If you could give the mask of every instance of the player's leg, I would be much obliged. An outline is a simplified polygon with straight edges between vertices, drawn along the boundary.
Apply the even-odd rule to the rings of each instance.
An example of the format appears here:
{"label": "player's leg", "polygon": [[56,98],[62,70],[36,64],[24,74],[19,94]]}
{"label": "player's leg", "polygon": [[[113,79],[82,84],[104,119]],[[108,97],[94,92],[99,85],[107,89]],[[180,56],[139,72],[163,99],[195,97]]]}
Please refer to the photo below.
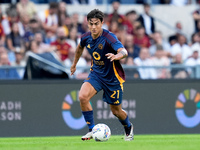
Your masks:
{"label": "player's leg", "polygon": [[92,133],[91,131],[94,126],[93,111],[92,107],[90,103],[90,100],[97,92],[92,85],[88,82],[84,82],[82,86],[81,87],[79,94],[80,105],[81,107],[82,113],[89,128],[89,132],[81,138],[83,139],[81,140],[90,140],[92,137]]}
{"label": "player's leg", "polygon": [[92,110],[92,106],[90,104],[90,100],[97,92],[92,85],[88,82],[84,82],[81,87],[81,88],[79,92],[79,97],[81,109],[83,111],[90,111]]}
{"label": "player's leg", "polygon": [[119,105],[110,105],[111,110],[112,112],[119,120],[124,127],[125,131],[125,139],[126,141],[130,141],[134,139],[133,126],[128,117],[127,113],[122,109],[121,104]]}

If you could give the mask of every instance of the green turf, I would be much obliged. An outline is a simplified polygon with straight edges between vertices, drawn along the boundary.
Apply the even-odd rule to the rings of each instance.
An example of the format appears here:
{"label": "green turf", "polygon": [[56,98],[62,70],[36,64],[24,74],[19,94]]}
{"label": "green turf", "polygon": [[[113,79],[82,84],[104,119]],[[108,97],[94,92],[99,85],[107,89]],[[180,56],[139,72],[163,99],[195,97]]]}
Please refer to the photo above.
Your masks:
{"label": "green turf", "polygon": [[119,150],[156,150],[199,150],[200,148],[200,134],[185,134],[183,135],[135,135],[135,139],[134,141],[126,142],[123,140],[123,136],[111,136],[111,138],[106,142],[95,142],[94,140],[86,141],[81,141],[79,136],[56,137],[38,137],[16,138],[0,138],[0,150]]}

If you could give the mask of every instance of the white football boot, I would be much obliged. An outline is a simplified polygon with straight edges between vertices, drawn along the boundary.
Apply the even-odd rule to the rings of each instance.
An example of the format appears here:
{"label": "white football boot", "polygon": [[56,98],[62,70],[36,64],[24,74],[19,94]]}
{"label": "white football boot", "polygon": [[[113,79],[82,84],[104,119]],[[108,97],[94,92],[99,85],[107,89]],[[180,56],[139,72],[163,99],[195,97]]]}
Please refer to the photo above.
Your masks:
{"label": "white football boot", "polygon": [[127,136],[125,132],[125,137],[124,140],[126,141],[130,141],[134,140],[134,135],[133,128],[133,124],[131,122],[131,130],[129,136],[128,134]]}
{"label": "white football boot", "polygon": [[90,133],[89,131],[86,135],[82,136],[81,140],[82,138],[83,142],[85,140],[89,140],[93,138],[92,130]]}

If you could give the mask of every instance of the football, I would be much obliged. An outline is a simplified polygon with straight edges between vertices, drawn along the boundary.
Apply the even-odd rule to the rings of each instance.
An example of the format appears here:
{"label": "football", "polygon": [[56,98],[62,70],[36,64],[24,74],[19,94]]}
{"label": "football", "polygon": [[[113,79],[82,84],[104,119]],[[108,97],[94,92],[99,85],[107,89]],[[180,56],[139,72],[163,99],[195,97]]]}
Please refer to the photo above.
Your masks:
{"label": "football", "polygon": [[95,125],[92,130],[93,135],[93,139],[96,141],[102,141],[100,142],[106,141],[110,138],[111,134],[111,131],[109,127],[105,124],[100,123],[100,124]]}

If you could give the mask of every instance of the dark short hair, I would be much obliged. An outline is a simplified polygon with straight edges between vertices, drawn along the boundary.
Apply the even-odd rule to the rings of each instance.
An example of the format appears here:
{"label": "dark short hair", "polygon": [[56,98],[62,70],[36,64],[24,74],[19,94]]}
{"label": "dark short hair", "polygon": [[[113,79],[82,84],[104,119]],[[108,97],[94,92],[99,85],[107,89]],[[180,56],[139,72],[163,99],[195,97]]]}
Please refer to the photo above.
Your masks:
{"label": "dark short hair", "polygon": [[93,18],[101,19],[99,20],[102,22],[104,17],[104,13],[101,11],[97,9],[93,9],[95,10],[90,11],[87,16],[87,19],[88,21],[92,19]]}
{"label": "dark short hair", "polygon": [[49,8],[52,9],[58,9],[58,3],[56,2],[50,2],[49,4]]}
{"label": "dark short hair", "polygon": [[33,18],[29,20],[29,23],[38,23],[37,19]]}
{"label": "dark short hair", "polygon": [[110,0],[110,3],[112,3],[116,2],[121,3],[121,0]]}
{"label": "dark short hair", "polygon": [[140,25],[136,27],[136,30],[143,29],[145,28],[141,25]]}
{"label": "dark short hair", "polygon": [[134,10],[130,10],[132,11],[128,11],[125,15],[127,16],[131,14],[136,14],[138,13]]}
{"label": "dark short hair", "polygon": [[143,2],[143,7],[150,7],[150,4],[145,2],[144,4]]}

